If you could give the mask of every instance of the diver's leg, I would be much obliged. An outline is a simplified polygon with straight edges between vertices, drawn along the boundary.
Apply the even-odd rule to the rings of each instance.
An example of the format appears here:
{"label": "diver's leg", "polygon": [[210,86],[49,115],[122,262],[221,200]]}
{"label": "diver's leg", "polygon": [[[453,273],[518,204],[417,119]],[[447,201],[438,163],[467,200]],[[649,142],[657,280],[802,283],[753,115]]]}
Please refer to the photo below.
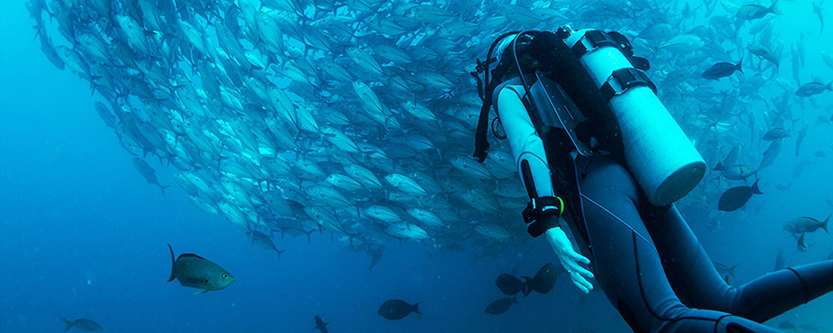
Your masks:
{"label": "diver's leg", "polygon": [[731,287],[720,277],[706,253],[675,207],[651,207],[646,217],[647,226],[663,261],[663,265],[672,285],[688,306],[724,311],[760,322],[767,320],[797,306],[833,290],[833,261],[830,260],[802,266],[789,268],[767,274],[736,288]]}
{"label": "diver's leg", "polygon": [[580,184],[588,234],[591,243],[597,280],[611,302],[619,311],[628,324],[637,332],[778,332],[769,327],[719,311],[691,309],[683,305],[673,291],[666,277],[658,254],[637,209],[639,200],[635,183],[628,172],[621,166],[607,158],[594,158]]}

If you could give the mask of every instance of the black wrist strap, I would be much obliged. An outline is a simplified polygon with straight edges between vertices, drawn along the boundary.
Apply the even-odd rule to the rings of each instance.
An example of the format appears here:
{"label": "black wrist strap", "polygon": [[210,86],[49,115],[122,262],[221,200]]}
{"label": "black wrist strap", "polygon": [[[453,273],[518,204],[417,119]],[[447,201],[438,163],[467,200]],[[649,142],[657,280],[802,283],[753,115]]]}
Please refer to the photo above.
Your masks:
{"label": "black wrist strap", "polygon": [[549,229],[559,226],[559,218],[562,214],[564,209],[564,202],[559,196],[548,196],[532,198],[522,213],[525,223],[529,223],[527,230],[530,235],[534,237],[538,237]]}

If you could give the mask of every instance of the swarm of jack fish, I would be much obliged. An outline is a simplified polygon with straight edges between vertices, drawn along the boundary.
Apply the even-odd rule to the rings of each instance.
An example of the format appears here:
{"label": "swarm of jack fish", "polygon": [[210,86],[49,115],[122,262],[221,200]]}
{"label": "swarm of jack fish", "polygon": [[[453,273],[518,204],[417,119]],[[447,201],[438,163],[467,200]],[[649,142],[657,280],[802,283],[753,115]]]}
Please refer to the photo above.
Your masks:
{"label": "swarm of jack fish", "polygon": [[[437,252],[482,247],[484,255],[527,240],[519,214],[527,200],[506,142],[491,138],[489,157],[482,165],[471,158],[474,130],[481,104],[471,72],[496,36],[510,30],[554,28],[566,24],[622,31],[632,39],[637,53],[652,60],[651,74],[665,103],[707,158],[717,160],[719,139],[737,142],[742,132],[755,138],[770,128],[791,127],[793,118],[789,103],[797,94],[799,83],[778,75],[780,48],[770,22],[776,14],[752,7],[713,1],[693,9],[683,2],[639,0],[492,3],[379,1],[285,0],[190,1],[185,0],[27,0],[43,52],[56,67],[76,73],[102,98],[94,107],[106,125],[114,130],[123,147],[134,156],[139,173],[162,190],[175,181],[202,211],[221,215],[250,234],[311,236],[319,232],[329,234],[351,248],[378,256],[385,242],[394,239],[421,241]],[[724,81],[704,81],[699,74],[718,62],[734,61],[748,55],[743,64],[757,69],[725,73]],[[156,155],[160,163],[177,169],[171,181],[158,181],[148,155]],[[760,167],[779,153],[783,139],[773,141]],[[801,42],[794,44],[793,71],[803,66]],[[753,104],[762,102],[775,108],[753,113]],[[720,190],[713,186],[698,190],[701,197]],[[761,96],[765,89],[780,97],[768,100]],[[824,94],[817,81],[808,91]],[[695,24],[706,17],[709,25]]]}

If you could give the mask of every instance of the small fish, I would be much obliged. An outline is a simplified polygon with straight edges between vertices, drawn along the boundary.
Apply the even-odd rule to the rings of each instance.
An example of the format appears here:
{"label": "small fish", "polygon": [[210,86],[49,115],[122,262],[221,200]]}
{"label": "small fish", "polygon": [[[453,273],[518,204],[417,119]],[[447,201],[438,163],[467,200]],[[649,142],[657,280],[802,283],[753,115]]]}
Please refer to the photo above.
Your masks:
{"label": "small fish", "polygon": [[72,321],[64,318],[59,318],[66,324],[65,331],[67,331],[74,327],[79,330],[86,331],[96,331],[103,330],[103,327],[95,321],[89,319],[83,318]]}
{"label": "small fish", "polygon": [[781,141],[777,140],[771,142],[769,147],[767,149],[763,154],[763,157],[759,165],[758,170],[760,170],[764,167],[771,165],[774,161],[777,156],[780,152],[782,146]]}
{"label": "small fish", "polygon": [[713,65],[705,71],[702,75],[703,79],[713,80],[717,80],[721,78],[730,76],[736,71],[742,72],[742,58],[737,64],[733,64],[726,62],[720,62]]}
{"label": "small fish", "polygon": [[808,133],[808,126],[806,123],[805,126],[800,130],[796,140],[795,156],[799,155],[800,148],[802,144]]}
{"label": "small fish", "polygon": [[734,277],[734,271],[737,267],[739,265],[736,265],[729,267],[721,263],[712,261],[714,266],[720,276],[729,276]]}
{"label": "small fish", "polygon": [[727,179],[732,180],[743,180],[755,174],[756,172],[752,170],[749,166],[743,165],[724,166],[722,162],[718,162],[718,164],[713,170],[721,171],[723,176]]}
{"label": "small fish", "polygon": [[540,268],[532,280],[531,289],[539,293],[544,294],[548,293],[553,287],[556,281],[557,277],[557,271],[552,263],[548,263]]}
{"label": "small fish", "polygon": [[751,53],[761,58],[769,61],[778,67],[780,63],[779,57],[775,55],[771,49],[761,44],[751,44],[746,47]]}
{"label": "small fish", "polygon": [[172,261],[172,271],[168,283],[177,278],[182,286],[190,287],[200,289],[194,294],[200,294],[209,291],[214,291],[224,289],[234,282],[235,278],[227,271],[218,265],[208,260],[193,254],[182,254],[175,259],[174,253],[170,244],[168,244]]}
{"label": "small fish", "polygon": [[281,255],[286,250],[278,250],[273,241],[271,236],[265,234],[258,231],[253,230],[245,232],[251,239],[253,244],[255,244],[265,249],[275,251],[278,255],[278,261]]}
{"label": "small fish", "polygon": [[165,189],[171,186],[169,185],[161,185],[158,180],[154,169],[142,159],[137,157],[132,160],[137,171],[144,177],[148,183],[159,186],[161,190],[163,195],[165,194]]}
{"label": "small fish", "polygon": [[[523,282],[519,279],[513,275],[504,273],[504,274],[499,275],[495,282],[496,286],[501,290],[501,292],[507,295],[514,295],[522,291],[524,291],[527,295],[527,283]],[[527,282],[531,280],[527,278]]]}
{"label": "small fish", "polygon": [[782,269],[786,267],[785,263],[786,259],[784,255],[783,251],[784,250],[779,248],[779,252],[776,256],[775,265],[775,271],[781,270]]}
{"label": "small fish", "polygon": [[820,53],[822,59],[829,68],[833,69],[833,54],[832,54],[822,51],[821,54]]}
{"label": "small fish", "polygon": [[417,302],[412,305],[402,300],[397,299],[393,299],[385,302],[381,305],[377,312],[381,316],[387,319],[392,320],[399,320],[404,318],[411,313],[421,314],[418,307],[421,302]]}
{"label": "small fish", "polygon": [[740,7],[737,13],[737,17],[741,19],[748,20],[760,19],[770,13],[778,15],[780,14],[775,8],[778,1],[774,1],[770,7],[764,7],[759,5],[753,4],[748,4]]}
{"label": "small fish", "polygon": [[830,215],[822,222],[818,221],[818,220],[811,217],[802,216],[791,220],[784,225],[784,229],[790,233],[795,234],[801,234],[809,232],[814,232],[819,229],[823,229],[827,233],[829,233],[828,228],[828,224],[830,219]]}
{"label": "small fish", "polygon": [[409,194],[418,195],[426,195],[428,194],[426,190],[414,180],[402,174],[393,173],[385,176],[384,179],[392,186],[399,190]]}
{"label": "small fish", "polygon": [[497,315],[506,312],[513,303],[518,303],[516,300],[516,296],[504,298],[494,301],[487,306],[485,310],[487,314]]}
{"label": "small fish", "polygon": [[802,233],[797,242],[797,247],[800,252],[804,252],[806,251],[808,247],[805,237],[806,233]]}
{"label": "small fish", "polygon": [[733,211],[738,209],[745,205],[752,196],[754,194],[762,194],[758,187],[758,181],[757,179],[751,187],[746,185],[734,187],[729,189],[722,194],[719,200],[718,206],[718,210],[725,211]]}
{"label": "small fish", "polygon": [[822,8],[824,1],[825,0],[823,0],[818,3],[814,1],[812,2],[813,8],[814,13],[818,16],[820,23],[820,34],[823,33],[824,27],[824,17],[822,12]]}
{"label": "small fish", "polygon": [[820,94],[827,90],[833,91],[833,81],[832,81],[826,85],[818,82],[813,82],[807,83],[798,88],[796,95],[800,97],[808,97]]}
{"label": "small fish", "polygon": [[789,132],[785,129],[781,128],[772,128],[764,134],[763,139],[765,141],[772,141],[781,139],[786,137],[789,136]]}
{"label": "small fish", "polygon": [[328,322],[324,322],[317,314],[315,317],[316,326],[312,330],[318,329],[321,333],[328,333],[328,330],[326,326],[330,323]]}
{"label": "small fish", "polygon": [[662,44],[661,48],[677,53],[687,53],[692,52],[701,48],[706,45],[701,38],[695,35],[687,34],[683,34],[685,35],[680,35],[673,38],[666,43]]}

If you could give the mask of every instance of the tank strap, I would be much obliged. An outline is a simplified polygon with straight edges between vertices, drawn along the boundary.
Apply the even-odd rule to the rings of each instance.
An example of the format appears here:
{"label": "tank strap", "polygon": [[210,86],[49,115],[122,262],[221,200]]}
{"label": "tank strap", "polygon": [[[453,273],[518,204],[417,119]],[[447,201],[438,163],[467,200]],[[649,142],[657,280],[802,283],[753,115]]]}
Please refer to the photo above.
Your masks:
{"label": "tank strap", "polygon": [[620,50],[628,59],[635,68],[646,70],[650,69],[650,65],[647,59],[634,56],[633,48],[628,39],[620,33],[613,31],[609,32],[605,32],[598,30],[592,30],[585,33],[581,40],[574,45],[571,50],[576,57],[581,58],[585,53],[592,52],[599,48],[606,46],[614,47]]}
{"label": "tank strap", "polygon": [[605,83],[600,87],[600,91],[605,100],[609,102],[612,97],[623,93],[632,87],[641,86],[649,87],[656,94],[657,90],[655,85],[643,71],[635,68],[629,67],[615,70]]}

